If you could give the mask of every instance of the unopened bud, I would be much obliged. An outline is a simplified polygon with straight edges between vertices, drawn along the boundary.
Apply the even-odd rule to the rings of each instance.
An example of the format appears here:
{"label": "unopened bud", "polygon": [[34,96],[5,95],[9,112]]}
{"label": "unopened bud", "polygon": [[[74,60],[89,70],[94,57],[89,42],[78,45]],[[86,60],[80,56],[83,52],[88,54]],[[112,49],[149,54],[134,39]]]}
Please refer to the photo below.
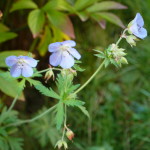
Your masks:
{"label": "unopened bud", "polygon": [[126,58],[125,57],[121,57],[120,61],[121,62],[119,63],[128,64],[128,62]]}
{"label": "unopened bud", "polygon": [[133,35],[128,36],[126,37],[126,41],[132,46],[130,47],[135,46],[136,46],[136,42],[134,41],[139,40]]}
{"label": "unopened bud", "polygon": [[50,70],[45,73],[44,79],[46,79],[46,81],[44,82],[46,82],[52,77],[54,81],[54,79],[55,77],[53,72],[51,68]]}
{"label": "unopened bud", "polygon": [[56,143],[55,148],[58,147],[58,149],[61,149],[63,146],[65,150],[68,149],[68,146],[66,142],[61,140],[60,140]]}
{"label": "unopened bud", "polygon": [[0,19],[1,19],[3,15],[2,11],[0,11]]}
{"label": "unopened bud", "polygon": [[70,140],[72,140],[74,138],[74,134],[72,130],[68,129],[66,133],[67,138]]}

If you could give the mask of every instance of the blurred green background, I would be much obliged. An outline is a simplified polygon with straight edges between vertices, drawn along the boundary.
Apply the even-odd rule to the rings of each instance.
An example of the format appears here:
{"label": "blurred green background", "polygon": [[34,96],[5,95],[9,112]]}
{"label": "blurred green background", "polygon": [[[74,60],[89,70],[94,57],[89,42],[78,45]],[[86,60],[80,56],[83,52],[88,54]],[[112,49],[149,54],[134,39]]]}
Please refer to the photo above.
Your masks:
{"label": "blurred green background", "polygon": [[[82,62],[81,67],[85,69],[85,72],[80,72],[74,82],[83,84],[99,65],[100,60],[94,56],[95,52],[92,49],[99,49],[103,51],[109,44],[117,41],[122,31],[122,27],[127,25],[135,16],[139,11],[145,20],[145,28],[150,31],[150,0],[116,0],[112,1],[98,0],[17,0],[0,0],[0,9],[3,15],[0,21],[0,73],[7,70],[4,60],[9,55],[17,55],[32,52],[35,58],[39,60],[38,71],[48,67],[48,60],[50,53],[46,51],[49,43],[71,39],[75,40],[77,44],[77,49],[82,55]],[[96,77],[79,95],[80,99],[86,102],[86,107],[91,117],[90,121],[76,109],[69,109],[68,123],[75,134],[74,142],[68,142],[70,150],[150,150],[150,80],[150,39],[149,36],[147,38],[138,42],[136,47],[131,48],[124,39],[121,44],[127,51],[127,58],[130,63],[117,70],[114,66],[109,66],[108,68],[101,71]],[[9,136],[22,137],[24,141],[23,150],[53,150],[56,142],[60,137],[60,133],[55,128],[53,114],[49,114],[41,119],[29,125],[20,126],[17,131]],[[16,106],[16,110],[18,111],[21,118],[29,118],[43,111],[54,104],[55,100],[46,98],[40,94],[28,84]],[[17,81],[15,80],[9,81],[0,75],[0,100],[8,106],[16,93]],[[47,85],[55,88],[54,82],[50,80]],[[40,80],[44,83],[44,79]]]}

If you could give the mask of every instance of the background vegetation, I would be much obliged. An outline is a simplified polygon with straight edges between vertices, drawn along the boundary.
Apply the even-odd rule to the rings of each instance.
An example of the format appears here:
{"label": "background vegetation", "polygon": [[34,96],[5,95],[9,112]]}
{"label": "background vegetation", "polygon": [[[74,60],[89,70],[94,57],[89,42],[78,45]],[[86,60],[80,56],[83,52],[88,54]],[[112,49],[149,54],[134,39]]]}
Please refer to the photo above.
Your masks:
{"label": "background vegetation", "polygon": [[[112,5],[112,1],[98,0],[22,0],[0,0],[0,9],[3,14],[0,24],[0,65],[2,73],[7,70],[4,60],[9,55],[14,55],[25,54],[29,52],[33,53],[35,58],[39,60],[38,70],[47,68],[48,62],[49,52],[47,52],[47,47],[51,42],[73,39],[77,42],[77,48],[82,55],[82,68],[86,69],[85,72],[78,73],[75,83],[83,83],[92,73],[96,69],[100,62],[94,55],[93,49],[99,49],[103,50],[111,43],[117,40],[122,30],[123,25],[127,25],[134,17],[137,12],[141,13],[145,21],[145,26],[148,31],[150,30],[150,0],[114,0],[124,5]],[[74,142],[69,142],[69,149],[74,150],[149,150],[150,144],[150,85],[150,71],[149,67],[150,63],[150,49],[149,35],[145,40],[138,42],[137,47],[131,48],[126,42],[122,42],[128,51],[128,55],[129,65],[125,65],[120,69],[115,69],[114,66],[110,66],[99,74],[80,94],[81,99],[86,102],[86,106],[92,119],[89,120],[78,111],[74,109],[69,109],[69,124],[75,133],[75,137]],[[29,125],[27,124],[19,127],[14,131],[10,131],[4,143],[0,137],[0,149],[5,150],[9,149],[16,150],[26,149],[31,150],[51,150],[61,135],[56,129],[53,120],[53,114],[49,114],[41,119]],[[28,84],[26,88],[15,108],[21,118],[29,118],[33,116],[54,104],[55,100],[46,98]],[[8,80],[0,76],[0,103],[5,103],[8,107],[16,93],[17,80]],[[46,84],[53,87],[55,83],[51,80]],[[96,8],[100,2],[109,2],[100,5]],[[16,115],[16,110],[12,114],[12,120],[15,113]],[[1,136],[5,134],[0,131]],[[5,145],[12,145],[10,148]],[[16,146],[19,142],[21,146]],[[112,15],[113,12],[116,16]]]}

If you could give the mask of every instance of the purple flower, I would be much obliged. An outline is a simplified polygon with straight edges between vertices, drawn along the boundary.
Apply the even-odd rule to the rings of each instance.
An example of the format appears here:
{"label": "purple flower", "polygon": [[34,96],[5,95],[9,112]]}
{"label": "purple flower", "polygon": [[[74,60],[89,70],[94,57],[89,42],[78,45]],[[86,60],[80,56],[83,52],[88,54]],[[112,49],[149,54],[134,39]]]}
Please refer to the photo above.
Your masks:
{"label": "purple flower", "polygon": [[141,15],[139,14],[141,13],[137,13],[136,16],[133,21],[130,22],[128,26],[129,30],[129,34],[130,33],[134,35],[139,38],[144,39],[147,35],[147,31],[144,27],[143,29],[144,23],[144,21]]}
{"label": "purple flower", "polygon": [[26,56],[10,56],[6,58],[5,62],[7,65],[7,66],[11,67],[10,72],[10,73],[12,77],[19,77],[21,75],[25,77],[31,77],[33,75],[33,71],[32,67],[36,67],[37,65],[37,60],[34,59],[30,57]]}
{"label": "purple flower", "polygon": [[81,57],[81,56],[75,48],[72,48],[76,46],[76,43],[75,42],[71,40],[69,40],[62,42],[58,42],[50,44],[48,48],[50,53],[51,51],[52,53],[52,54],[49,59],[49,63],[54,66],[58,66],[59,65],[63,68],[71,68],[74,64],[74,57],[79,60]]}

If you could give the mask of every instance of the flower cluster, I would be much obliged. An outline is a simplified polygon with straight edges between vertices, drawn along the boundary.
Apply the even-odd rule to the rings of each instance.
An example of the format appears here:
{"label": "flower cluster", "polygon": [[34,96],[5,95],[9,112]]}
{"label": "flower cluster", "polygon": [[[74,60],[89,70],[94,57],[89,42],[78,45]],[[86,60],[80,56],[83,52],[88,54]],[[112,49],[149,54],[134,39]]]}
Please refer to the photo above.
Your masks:
{"label": "flower cluster", "polygon": [[[75,63],[74,57],[78,60],[82,57],[81,56],[75,48],[74,48],[76,45],[75,41],[69,40],[65,41],[52,43],[48,46],[48,51],[52,53],[50,57],[49,56],[49,61],[50,65],[55,66],[59,66],[65,69],[71,68]],[[11,66],[10,73],[13,77],[18,77],[21,75],[25,77],[31,77],[33,74],[33,70],[32,68],[37,66],[37,60],[27,56],[18,56],[20,57],[14,56],[10,56],[6,58],[6,63],[10,68]],[[144,21],[140,13],[137,13],[134,19],[130,22],[128,26],[123,33],[123,34],[120,39],[125,38],[128,43],[132,46],[135,46],[138,39],[138,38],[143,39],[147,36],[147,30],[143,27],[144,25]],[[106,51],[107,55],[102,58],[107,57],[112,62],[114,62],[120,65],[123,63],[127,63],[127,61],[125,57],[126,54],[124,49],[118,47],[118,43],[114,44],[111,44],[109,48]],[[48,79],[52,76],[54,76],[53,72],[49,71],[44,78]],[[124,34],[127,30],[129,34],[129,35]]]}

